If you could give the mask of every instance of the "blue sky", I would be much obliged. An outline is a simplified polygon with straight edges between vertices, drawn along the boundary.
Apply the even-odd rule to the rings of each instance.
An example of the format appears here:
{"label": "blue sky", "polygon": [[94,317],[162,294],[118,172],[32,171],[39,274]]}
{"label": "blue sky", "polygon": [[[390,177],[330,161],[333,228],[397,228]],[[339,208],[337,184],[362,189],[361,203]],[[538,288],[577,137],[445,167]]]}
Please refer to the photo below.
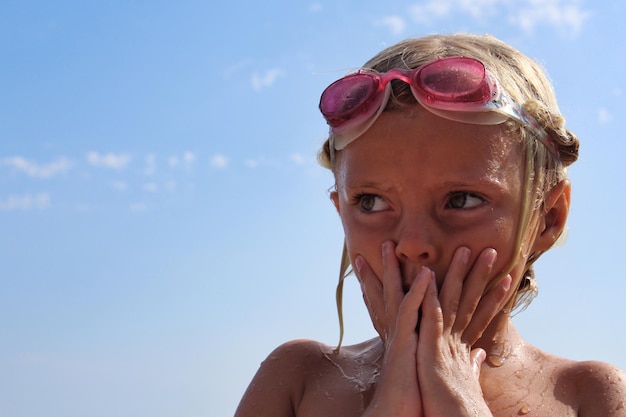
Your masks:
{"label": "blue sky", "polygon": [[[318,95],[328,83],[361,64],[379,50],[404,38],[439,32],[493,33],[543,63],[551,77],[569,126],[581,139],[581,160],[569,171],[574,187],[567,245],[544,256],[537,267],[541,295],[516,321],[527,340],[553,353],[577,359],[600,359],[626,368],[624,323],[626,283],[622,264],[626,226],[622,207],[626,201],[622,167],[626,146],[619,123],[626,115],[624,103],[626,59],[625,5],[622,1],[530,0],[427,0],[307,2],[272,1],[216,2],[212,1],[25,1],[0,4],[0,284],[0,417],[230,416],[262,359],[277,345],[293,338],[312,338],[335,344],[338,334],[333,296],[342,241],[341,227],[327,196],[333,178],[314,161],[327,129],[317,110]],[[354,281],[346,285],[346,342],[357,342],[374,334]]]}

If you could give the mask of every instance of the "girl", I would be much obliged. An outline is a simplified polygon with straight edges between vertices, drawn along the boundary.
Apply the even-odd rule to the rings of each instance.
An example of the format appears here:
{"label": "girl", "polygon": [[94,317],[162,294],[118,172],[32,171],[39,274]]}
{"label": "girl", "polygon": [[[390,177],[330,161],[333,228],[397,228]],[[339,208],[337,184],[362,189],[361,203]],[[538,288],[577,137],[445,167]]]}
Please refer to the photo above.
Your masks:
{"label": "girl", "polygon": [[330,195],[345,228],[345,247],[338,290],[340,308],[341,283],[350,264],[358,278],[370,316],[379,337],[357,345],[332,348],[314,341],[292,341],[277,348],[262,365],[239,404],[235,417],[468,416],[626,416],[626,375],[606,363],[573,361],[550,355],[525,342],[512,323],[511,311],[526,306],[536,290],[532,264],[557,241],[565,228],[570,202],[570,183],[565,170],[578,156],[578,139],[565,128],[552,88],[540,68],[525,55],[491,36],[453,35],[406,40],[379,53],[360,70],[333,83],[321,94],[320,109],[330,127],[330,135],[320,153],[320,161],[334,173],[335,189]]}

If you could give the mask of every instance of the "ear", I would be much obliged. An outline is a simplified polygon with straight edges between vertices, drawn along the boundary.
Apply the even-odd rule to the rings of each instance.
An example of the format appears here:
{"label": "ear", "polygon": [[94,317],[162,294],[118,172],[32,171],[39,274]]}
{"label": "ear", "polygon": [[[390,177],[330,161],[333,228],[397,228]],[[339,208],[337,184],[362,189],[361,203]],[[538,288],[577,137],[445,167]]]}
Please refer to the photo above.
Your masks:
{"label": "ear", "polygon": [[338,213],[340,214],[340,208],[339,195],[337,191],[334,191],[330,192],[330,198]]}
{"label": "ear", "polygon": [[533,246],[532,252],[543,252],[551,248],[564,231],[568,216],[571,198],[571,184],[569,180],[565,179],[560,182],[551,190],[547,194],[544,206],[537,223],[537,234]]}

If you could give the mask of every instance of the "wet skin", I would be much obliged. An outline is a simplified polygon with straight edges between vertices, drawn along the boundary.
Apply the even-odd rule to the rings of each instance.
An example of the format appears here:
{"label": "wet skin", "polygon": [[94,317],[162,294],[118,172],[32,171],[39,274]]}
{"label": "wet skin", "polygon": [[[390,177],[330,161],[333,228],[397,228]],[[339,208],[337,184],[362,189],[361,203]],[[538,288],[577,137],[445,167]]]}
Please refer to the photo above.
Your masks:
{"label": "wet skin", "polygon": [[[416,109],[412,114],[384,113],[372,128],[338,155],[336,172],[337,191],[332,197],[342,219],[352,263],[357,264],[359,255],[372,267],[377,276],[383,277],[382,245],[388,241],[395,243],[395,251],[402,271],[403,287],[407,290],[420,268],[425,266],[434,271],[439,288],[457,248],[468,247],[472,264],[484,249],[494,248],[498,257],[493,267],[495,272],[501,272],[513,256],[513,240],[520,212],[522,172],[519,167],[520,155],[519,145],[503,138],[500,126],[476,126],[450,122]],[[418,127],[428,125],[427,131]]]}
{"label": "wet skin", "polygon": [[[416,107],[412,112],[384,113],[369,131],[339,154],[336,167],[337,191],[332,197],[342,219],[349,253],[363,287],[364,295],[373,323],[391,353],[396,345],[402,346],[403,353],[387,354],[389,368],[397,367],[388,380],[404,381],[407,391],[398,390],[389,382],[387,392],[379,389],[375,400],[391,404],[402,398],[416,398],[396,412],[423,408],[427,411],[452,412],[456,409],[441,409],[436,403],[450,402],[451,392],[465,389],[480,396],[480,387],[476,379],[472,387],[459,387],[450,382],[452,375],[470,377],[473,358],[468,351],[486,330],[488,337],[479,344],[489,355],[502,354],[509,342],[501,332],[498,321],[490,322],[502,306],[510,286],[510,278],[496,291],[481,297],[491,279],[498,277],[514,256],[513,242],[520,215],[522,173],[519,162],[521,153],[520,144],[505,137],[501,126],[474,126],[446,121]],[[424,318],[427,328],[418,336],[414,333],[418,310]],[[520,258],[513,278],[519,282],[526,252]],[[423,368],[421,380],[413,368],[427,363],[436,365]],[[396,337],[403,329],[411,329],[413,334]],[[441,296],[430,297],[423,295],[427,291]],[[411,297],[414,286],[422,287]],[[443,327],[432,326],[442,320]],[[402,367],[412,369],[407,372],[399,371]],[[459,404],[457,408],[464,409],[467,405]],[[408,299],[416,300],[410,307]],[[524,249],[533,249],[529,243]]]}
{"label": "wet skin", "polygon": [[[537,213],[520,253],[515,253],[512,242],[520,212],[521,181],[519,144],[506,138],[498,126],[478,126],[449,122],[417,108],[400,113],[383,113],[370,130],[339,153],[335,170],[338,191],[331,195],[342,219],[351,261],[355,267],[378,338],[337,351],[314,341],[294,341],[281,346],[263,363],[240,404],[236,417],[391,416],[510,416],[524,414],[543,416],[625,416],[626,378],[618,369],[598,362],[576,362],[549,355],[526,343],[516,331],[508,314],[501,311],[507,300],[513,296],[521,277],[524,261],[530,252],[548,250],[563,229],[569,205],[569,182],[562,182],[546,196],[545,209]],[[511,259],[517,260],[510,276],[488,291],[490,281],[500,276]],[[415,331],[419,313],[422,318],[419,332]]]}

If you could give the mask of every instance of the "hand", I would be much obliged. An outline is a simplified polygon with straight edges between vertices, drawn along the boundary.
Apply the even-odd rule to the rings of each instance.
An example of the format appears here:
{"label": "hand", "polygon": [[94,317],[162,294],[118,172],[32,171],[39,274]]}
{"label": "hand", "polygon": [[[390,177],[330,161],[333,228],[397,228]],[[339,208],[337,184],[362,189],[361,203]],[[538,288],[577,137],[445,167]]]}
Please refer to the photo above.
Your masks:
{"label": "hand", "polygon": [[356,263],[357,273],[362,286],[363,295],[374,325],[385,344],[385,351],[381,374],[374,397],[364,416],[384,416],[423,417],[421,396],[419,389],[417,371],[417,354],[418,336],[416,330],[419,315],[418,310],[435,275],[428,268],[423,268],[417,275],[408,293],[404,294],[399,263],[394,253],[394,245],[390,242],[383,244],[383,280],[378,279],[369,265],[361,258],[357,258]]}
{"label": "hand", "polygon": [[485,353],[482,349],[472,349],[473,344],[479,339],[495,317],[503,308],[511,281],[511,277],[507,276],[490,291],[485,292],[488,284],[493,278],[493,268],[496,258],[496,252],[492,249],[485,249],[478,257],[473,265],[469,265],[470,251],[466,248],[459,248],[455,254],[444,279],[439,294],[436,284],[432,282],[421,306],[423,316],[419,336],[417,359],[419,384],[422,394],[424,415],[477,415],[489,415],[490,412],[483,398],[478,376],[477,363],[484,361]]}
{"label": "hand", "polygon": [[[473,389],[483,402],[478,377],[486,353],[481,349],[475,349],[470,353],[470,347],[480,336],[502,306],[506,284],[509,278],[482,297],[496,256],[494,250],[485,250],[472,269],[468,266],[469,250],[461,247],[455,255],[444,281],[441,302],[438,297],[434,274],[429,268],[421,268],[405,297],[402,287],[402,278],[393,243],[389,242],[383,245],[383,280],[379,279],[362,257],[357,257],[355,264],[366,304],[374,325],[386,347],[384,363],[376,394],[366,415],[389,414],[408,416],[420,416],[428,409],[426,416],[437,410],[432,403],[450,396],[452,388],[456,389],[458,372],[452,372],[443,377],[441,372],[429,369],[434,366],[430,358],[438,357],[437,369],[455,370],[462,369],[463,375],[473,378]],[[424,314],[424,321],[435,321],[424,326],[427,331],[426,344],[419,340],[419,348],[423,355],[418,355],[418,337],[416,330],[421,309],[428,307],[428,314]],[[438,373],[435,383],[420,381],[433,372]],[[465,355],[450,355],[450,346],[459,351],[464,351]],[[420,384],[425,384],[429,393],[420,392]],[[434,352],[433,347],[439,347],[442,352]],[[447,348],[448,353],[441,353]],[[462,335],[464,342],[460,342]]]}

